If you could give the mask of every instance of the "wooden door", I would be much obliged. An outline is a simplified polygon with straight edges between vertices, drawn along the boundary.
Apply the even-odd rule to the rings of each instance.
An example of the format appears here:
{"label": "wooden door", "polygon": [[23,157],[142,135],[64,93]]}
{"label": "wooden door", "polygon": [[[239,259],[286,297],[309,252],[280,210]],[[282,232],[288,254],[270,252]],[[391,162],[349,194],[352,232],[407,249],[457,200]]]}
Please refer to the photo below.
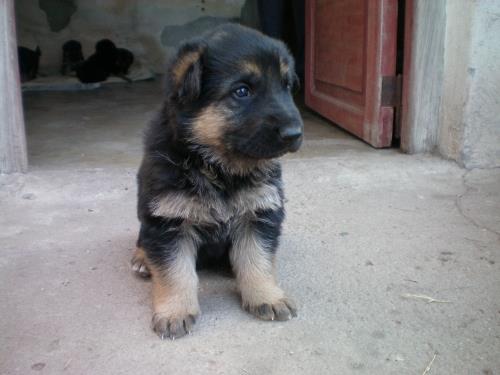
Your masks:
{"label": "wooden door", "polygon": [[375,147],[387,147],[391,145],[393,127],[394,109],[390,96],[396,85],[395,72],[396,66],[397,18],[397,0],[306,0],[306,76],[305,99],[306,105],[343,128],[361,138]]}

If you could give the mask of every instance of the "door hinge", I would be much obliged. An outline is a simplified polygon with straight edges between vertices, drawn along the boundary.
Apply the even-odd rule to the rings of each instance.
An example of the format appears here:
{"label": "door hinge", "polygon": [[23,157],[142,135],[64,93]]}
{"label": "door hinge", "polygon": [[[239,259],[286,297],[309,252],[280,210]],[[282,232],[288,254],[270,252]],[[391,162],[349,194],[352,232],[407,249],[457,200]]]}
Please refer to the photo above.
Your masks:
{"label": "door hinge", "polygon": [[398,108],[401,106],[402,96],[402,76],[403,75],[399,74],[395,76],[383,76],[382,79],[381,104],[381,106]]}
{"label": "door hinge", "polygon": [[382,79],[381,106],[384,107],[394,107],[393,137],[393,145],[398,144],[400,137],[401,139],[402,99],[402,76],[403,75],[399,74],[395,76],[383,76]]}

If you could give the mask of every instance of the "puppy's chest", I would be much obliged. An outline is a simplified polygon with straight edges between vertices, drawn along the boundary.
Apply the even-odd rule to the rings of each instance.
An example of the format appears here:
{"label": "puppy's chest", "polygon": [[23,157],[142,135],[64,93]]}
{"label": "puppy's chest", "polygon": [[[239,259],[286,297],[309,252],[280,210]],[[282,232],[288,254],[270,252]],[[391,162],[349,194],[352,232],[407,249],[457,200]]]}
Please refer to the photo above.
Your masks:
{"label": "puppy's chest", "polygon": [[224,190],[219,187],[212,189],[205,189],[201,192],[196,193],[192,193],[185,191],[170,191],[166,192],[152,201],[150,209],[153,215],[168,218],[180,218],[188,221],[194,224],[207,225],[220,224],[227,223],[236,218],[255,213],[262,210],[274,210],[282,207],[282,202],[280,188],[276,183],[266,182],[262,182],[241,187],[237,189]]}

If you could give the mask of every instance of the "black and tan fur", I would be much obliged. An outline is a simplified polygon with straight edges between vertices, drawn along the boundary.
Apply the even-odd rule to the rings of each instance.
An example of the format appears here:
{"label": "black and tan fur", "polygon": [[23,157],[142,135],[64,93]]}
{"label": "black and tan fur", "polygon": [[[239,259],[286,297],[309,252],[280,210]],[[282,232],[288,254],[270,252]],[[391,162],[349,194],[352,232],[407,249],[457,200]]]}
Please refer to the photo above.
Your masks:
{"label": "black and tan fur", "polygon": [[296,314],[295,305],[277,284],[275,272],[275,256],[284,216],[284,200],[280,165],[276,158],[287,152],[296,151],[301,145],[303,125],[290,91],[296,80],[293,60],[284,45],[255,31],[228,23],[180,47],[168,70],[165,102],[157,118],[146,131],[143,161],[138,174],[138,214],[141,226],[136,252],[131,266],[142,277],[153,277],[153,329],[162,338],[176,338],[190,332],[200,311],[197,294],[198,282],[196,267],[208,263],[230,263],[234,272],[244,308],[263,320],[287,320]]}

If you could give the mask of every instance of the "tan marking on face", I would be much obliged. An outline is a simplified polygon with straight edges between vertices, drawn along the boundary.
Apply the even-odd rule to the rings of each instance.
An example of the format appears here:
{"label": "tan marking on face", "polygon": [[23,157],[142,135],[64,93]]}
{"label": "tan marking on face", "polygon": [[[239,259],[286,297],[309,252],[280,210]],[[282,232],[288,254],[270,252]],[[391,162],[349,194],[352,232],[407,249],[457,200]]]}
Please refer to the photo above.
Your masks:
{"label": "tan marking on face", "polygon": [[174,80],[177,84],[181,82],[185,76],[189,68],[199,60],[201,55],[201,51],[194,51],[187,53],[181,57],[176,62],[172,68],[172,72]]}
{"label": "tan marking on face", "polygon": [[181,319],[188,315],[198,315],[200,311],[197,294],[198,282],[198,278],[195,267],[195,255],[196,249],[194,241],[188,238],[183,238],[177,243],[175,253],[175,259],[169,262],[166,268],[162,269],[153,264],[150,265],[151,269],[153,285],[153,306],[155,315],[155,319],[166,318],[170,320]]}
{"label": "tan marking on face", "polygon": [[260,68],[255,62],[250,61],[246,61],[241,64],[241,69],[243,72],[253,74],[259,77],[262,76],[262,72]]}
{"label": "tan marking on face", "polygon": [[224,109],[218,108],[214,106],[209,106],[201,112],[201,113],[195,120],[192,125],[192,133],[194,141],[199,144],[212,147],[219,151],[219,152],[223,150],[223,136],[227,126],[226,119],[224,115]]}
{"label": "tan marking on face", "polygon": [[271,160],[257,160],[246,158],[242,158],[231,153],[224,144],[223,138],[228,126],[225,112],[230,110],[212,105],[203,110],[199,116],[192,122],[192,142],[198,144],[209,147],[203,150],[199,150],[207,161],[219,164],[228,173],[240,175],[244,175],[257,168],[265,169],[274,167],[275,162]]}

